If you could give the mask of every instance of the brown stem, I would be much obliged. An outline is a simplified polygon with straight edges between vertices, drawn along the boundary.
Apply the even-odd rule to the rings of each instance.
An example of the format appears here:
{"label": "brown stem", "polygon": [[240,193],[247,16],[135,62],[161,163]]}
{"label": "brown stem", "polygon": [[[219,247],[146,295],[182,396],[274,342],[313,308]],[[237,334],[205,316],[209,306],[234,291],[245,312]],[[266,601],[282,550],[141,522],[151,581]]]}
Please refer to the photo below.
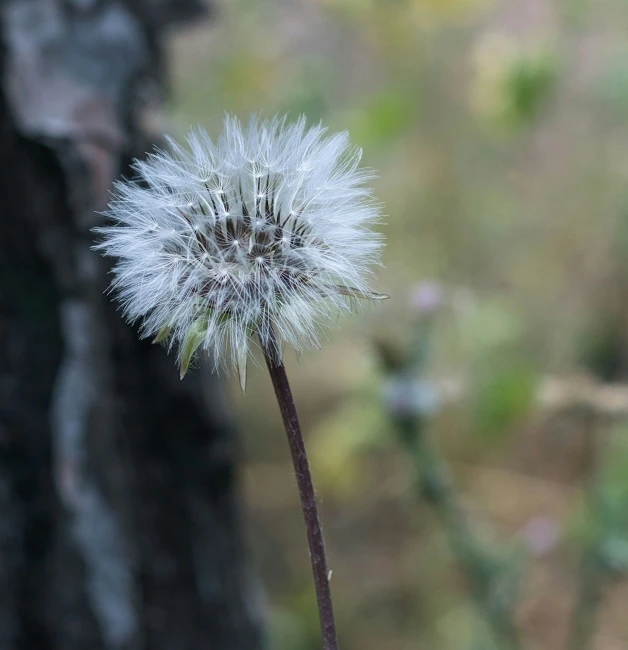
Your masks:
{"label": "brown stem", "polygon": [[298,485],[305,524],[317,599],[321,628],[325,650],[337,650],[338,646],[327,564],[324,538],[316,500],[315,492],[303,438],[295,404],[283,363],[277,360],[277,344],[271,329],[270,340],[266,345],[262,340],[262,347],[279,405],[288,440]]}

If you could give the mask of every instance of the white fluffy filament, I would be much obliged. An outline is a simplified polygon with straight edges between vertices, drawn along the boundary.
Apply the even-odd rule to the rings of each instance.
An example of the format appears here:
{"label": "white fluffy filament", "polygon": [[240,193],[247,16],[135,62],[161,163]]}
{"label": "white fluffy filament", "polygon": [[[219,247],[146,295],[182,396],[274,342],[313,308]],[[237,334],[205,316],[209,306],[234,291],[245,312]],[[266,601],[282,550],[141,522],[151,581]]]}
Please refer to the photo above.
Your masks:
{"label": "white fluffy filament", "polygon": [[[359,168],[361,150],[350,147],[347,132],[329,136],[321,125],[307,128],[303,117],[292,124],[282,117],[263,122],[253,115],[246,126],[233,117],[226,117],[223,133],[215,144],[203,129],[192,130],[187,139],[187,149],[169,139],[169,151],[156,151],[144,161],[135,161],[138,181],[117,183],[108,214],[111,224],[97,229],[104,239],[96,248],[117,259],[112,285],[130,322],[141,321],[141,335],[178,344],[181,371],[184,375],[198,347],[210,353],[216,367],[237,367],[244,385],[251,336],[257,332],[266,345],[270,327],[274,328],[280,346],[285,342],[300,350],[317,342],[317,326],[349,306],[352,298],[382,298],[370,292],[366,283],[370,265],[378,262],[382,238],[368,227],[379,220],[379,210],[366,183],[373,177],[370,171]],[[280,349],[273,350],[279,360]]]}

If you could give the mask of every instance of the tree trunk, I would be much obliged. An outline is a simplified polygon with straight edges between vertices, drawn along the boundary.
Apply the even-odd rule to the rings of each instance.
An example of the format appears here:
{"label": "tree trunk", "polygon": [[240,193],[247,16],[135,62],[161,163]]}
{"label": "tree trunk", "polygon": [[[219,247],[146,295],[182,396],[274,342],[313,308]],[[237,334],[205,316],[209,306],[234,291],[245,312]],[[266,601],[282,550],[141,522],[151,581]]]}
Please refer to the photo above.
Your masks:
{"label": "tree trunk", "polygon": [[0,0],[0,27],[2,31],[0,114],[0,585],[0,650],[258,650],[262,645],[254,581],[243,552],[234,487],[235,436],[218,383],[201,370],[179,381],[174,362],[161,348],[139,341],[104,293],[108,282],[107,263],[89,249],[94,240],[89,229],[100,221],[113,178],[128,171],[129,160],[150,148],[150,136],[142,130],[143,117],[163,87],[161,45],[169,23],[198,15],[200,7],[192,0]]}

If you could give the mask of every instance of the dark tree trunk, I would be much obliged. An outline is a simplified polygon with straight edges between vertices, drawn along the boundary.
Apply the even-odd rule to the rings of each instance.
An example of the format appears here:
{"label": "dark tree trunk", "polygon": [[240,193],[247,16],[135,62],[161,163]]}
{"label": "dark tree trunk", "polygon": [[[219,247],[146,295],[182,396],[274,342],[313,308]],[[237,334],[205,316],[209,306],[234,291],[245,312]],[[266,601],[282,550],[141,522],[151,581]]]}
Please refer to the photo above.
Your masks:
{"label": "dark tree trunk", "polygon": [[113,178],[127,169],[130,159],[149,148],[150,136],[141,127],[145,113],[161,93],[161,46],[167,24],[199,14],[200,6],[191,0],[0,0],[0,27],[2,31],[0,125],[0,650],[256,650],[262,646],[254,585],[243,554],[234,489],[234,433],[218,383],[199,370],[180,382],[173,362],[161,348],[139,341],[103,293],[107,285],[107,264],[91,251],[91,227],[98,222]]}

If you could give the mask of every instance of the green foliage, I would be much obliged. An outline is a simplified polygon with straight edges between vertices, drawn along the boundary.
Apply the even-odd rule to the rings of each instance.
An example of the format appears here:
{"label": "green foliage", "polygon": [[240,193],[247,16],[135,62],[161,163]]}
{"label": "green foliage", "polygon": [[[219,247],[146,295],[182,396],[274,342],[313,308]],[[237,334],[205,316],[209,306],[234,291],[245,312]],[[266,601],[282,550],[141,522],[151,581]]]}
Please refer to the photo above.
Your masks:
{"label": "green foliage", "polygon": [[506,82],[506,94],[509,99],[506,117],[515,125],[520,125],[533,120],[537,117],[555,81],[557,73],[555,58],[550,54],[545,52],[540,52],[529,55],[525,55],[514,61]]}
{"label": "green foliage", "polygon": [[607,574],[628,574],[628,486],[628,445],[625,440],[628,430],[625,425],[604,433],[604,439],[600,444],[598,465],[590,479],[588,501],[577,509],[574,518],[575,539],[587,548],[599,572]]}
{"label": "green foliage", "polygon": [[474,381],[473,398],[474,411],[473,426],[475,432],[488,441],[495,442],[504,438],[528,414],[537,394],[539,379],[538,372],[525,360],[507,360],[501,359],[490,366],[482,370]]}
{"label": "green foliage", "polygon": [[380,402],[375,394],[369,392],[365,394],[357,395],[340,408],[318,422],[312,436],[312,442],[310,455],[319,488],[343,497],[358,493],[368,479],[368,471],[363,458],[366,453],[389,445],[391,441],[389,424],[382,410]]}
{"label": "green foliage", "polygon": [[479,40],[475,54],[476,62],[474,83],[471,88],[472,102],[477,112],[501,129],[519,131],[538,118],[557,80],[559,72],[558,59],[552,47],[548,45],[521,42],[504,34],[490,34]]}
{"label": "green foliage", "polygon": [[628,538],[624,536],[607,535],[602,542],[599,550],[600,556],[604,566],[608,569],[620,573],[628,573]]}
{"label": "green foliage", "polygon": [[[298,613],[286,608],[274,608],[270,620],[270,640],[269,647],[273,649],[282,650],[309,650],[310,646],[307,639],[307,633],[303,628],[303,621],[299,617]],[[310,613],[308,610],[305,617],[310,618]]]}
{"label": "green foliage", "polygon": [[625,506],[628,501],[628,428],[625,424],[608,431],[608,443],[603,458],[601,482],[601,493],[608,511],[628,523],[628,510]]}
{"label": "green foliage", "polygon": [[365,102],[365,106],[359,110],[351,125],[351,131],[357,141],[365,147],[380,147],[388,145],[404,135],[418,117],[418,107],[412,95],[406,91],[402,92],[398,87],[384,88],[374,97]]}
{"label": "green foliage", "polygon": [[602,540],[600,546],[600,554],[605,564],[609,569],[623,573],[628,571],[628,498],[628,444],[626,444],[626,436],[628,429],[624,426],[617,430],[610,438],[607,451],[604,455],[599,479],[599,505],[595,514],[599,519]]}

